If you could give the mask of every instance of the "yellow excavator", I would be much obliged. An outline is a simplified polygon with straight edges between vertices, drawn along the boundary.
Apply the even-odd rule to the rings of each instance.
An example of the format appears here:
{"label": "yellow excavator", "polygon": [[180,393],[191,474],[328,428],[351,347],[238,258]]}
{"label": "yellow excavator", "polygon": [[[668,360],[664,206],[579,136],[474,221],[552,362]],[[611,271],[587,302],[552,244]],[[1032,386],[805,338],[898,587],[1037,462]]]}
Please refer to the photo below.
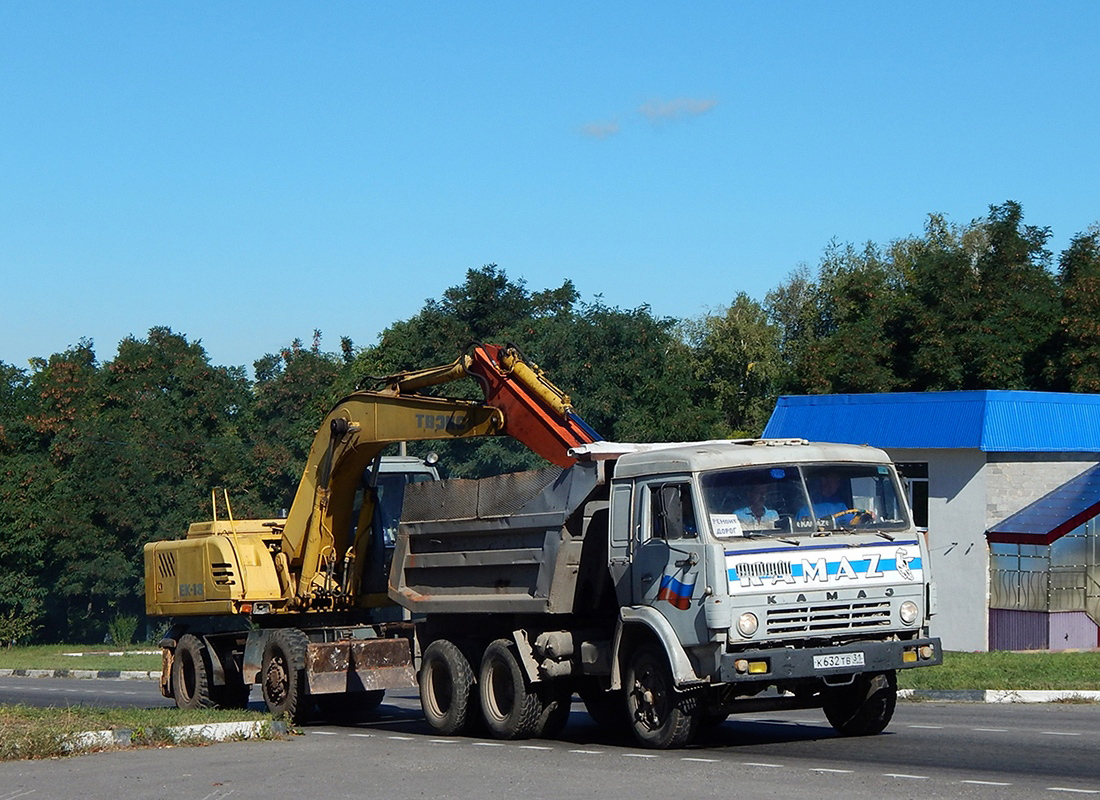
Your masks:
{"label": "yellow excavator", "polygon": [[[324,713],[362,714],[380,703],[385,689],[415,687],[412,627],[387,595],[387,523],[381,493],[399,491],[403,482],[379,480],[394,468],[381,455],[388,446],[401,442],[509,435],[559,467],[572,465],[568,449],[600,439],[574,412],[569,398],[513,346],[474,344],[452,364],[384,377],[375,390],[359,390],[341,400],[327,415],[313,443],[296,495],[285,519],[235,520],[225,496],[225,516],[208,521],[191,524],[185,539],[154,542],[144,548],[147,614],[172,618],[173,623],[162,641],[161,691],[181,708],[244,707],[253,685],[259,683],[269,710],[299,723],[318,707]],[[484,402],[435,397],[421,390],[469,377],[483,390]],[[431,479],[431,469],[407,470],[402,480]]]}

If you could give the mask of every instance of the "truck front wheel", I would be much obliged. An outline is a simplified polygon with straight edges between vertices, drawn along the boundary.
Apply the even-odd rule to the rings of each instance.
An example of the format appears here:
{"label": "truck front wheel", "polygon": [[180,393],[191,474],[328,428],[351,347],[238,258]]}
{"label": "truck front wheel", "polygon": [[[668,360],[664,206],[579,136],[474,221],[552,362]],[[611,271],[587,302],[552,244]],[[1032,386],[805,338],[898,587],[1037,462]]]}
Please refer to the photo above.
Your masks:
{"label": "truck front wheel", "polygon": [[479,677],[480,700],[484,719],[492,735],[502,739],[514,739],[529,738],[538,731],[543,711],[543,704],[536,691],[529,686],[510,640],[500,639],[491,643],[484,652]]}
{"label": "truck front wheel", "polygon": [[852,683],[846,686],[826,689],[823,695],[823,710],[828,720],[837,732],[844,736],[862,736],[880,734],[889,724],[896,706],[897,694],[896,672],[892,670],[887,672],[858,675]]}
{"label": "truck front wheel", "polygon": [[419,685],[422,708],[429,725],[440,735],[454,735],[466,732],[476,712],[476,695],[474,689],[474,675],[471,665],[460,649],[449,640],[439,639],[431,643],[422,654]]}
{"label": "truck front wheel", "polygon": [[697,698],[693,695],[676,692],[670,669],[665,654],[661,648],[648,643],[640,646],[634,651],[627,668],[625,685],[627,710],[631,727],[637,741],[644,746],[661,749],[674,749],[686,745],[695,733],[699,720]]}
{"label": "truck front wheel", "polygon": [[204,642],[192,634],[185,634],[178,640],[171,671],[172,690],[177,707],[184,709],[214,708],[217,704],[213,695],[210,680],[209,658]]}
{"label": "truck front wheel", "polygon": [[262,660],[262,687],[264,700],[270,712],[277,717],[282,717],[294,724],[300,724],[308,718],[313,706],[309,693],[305,668],[305,663],[308,640],[304,633],[296,629],[282,629],[272,632],[265,645]]}

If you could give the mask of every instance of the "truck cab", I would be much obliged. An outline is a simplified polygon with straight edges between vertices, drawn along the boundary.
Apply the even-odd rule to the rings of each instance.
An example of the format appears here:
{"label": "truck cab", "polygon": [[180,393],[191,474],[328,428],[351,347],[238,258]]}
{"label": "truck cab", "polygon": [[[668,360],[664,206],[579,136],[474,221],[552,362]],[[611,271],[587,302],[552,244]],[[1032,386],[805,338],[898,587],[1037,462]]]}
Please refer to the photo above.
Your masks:
{"label": "truck cab", "polygon": [[671,659],[677,686],[727,684],[725,694],[754,693],[763,681],[777,681],[784,691],[850,683],[853,675],[869,669],[881,671],[939,659],[939,648],[926,634],[931,607],[925,542],[912,523],[895,470],[883,452],[873,448],[789,440],[762,440],[734,448],[720,443],[637,450],[619,457],[612,482],[609,564],[621,607],[630,609],[671,648],[678,643],[687,660]]}

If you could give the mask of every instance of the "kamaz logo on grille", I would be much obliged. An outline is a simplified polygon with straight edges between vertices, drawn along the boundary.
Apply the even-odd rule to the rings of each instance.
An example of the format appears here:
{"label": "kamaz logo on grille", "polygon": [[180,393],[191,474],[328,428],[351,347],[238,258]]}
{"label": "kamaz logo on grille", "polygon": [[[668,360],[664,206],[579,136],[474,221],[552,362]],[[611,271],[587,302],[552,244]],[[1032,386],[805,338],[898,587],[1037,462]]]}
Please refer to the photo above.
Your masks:
{"label": "kamaz logo on grille", "polygon": [[728,563],[728,576],[731,583],[736,582],[745,587],[774,586],[780,584],[790,585],[869,580],[898,577],[910,582],[917,578],[916,571],[921,569],[920,555],[912,555],[903,548],[897,548],[894,558],[884,558],[881,553],[871,552],[854,559],[842,555],[839,559],[821,558],[805,558],[798,561],[747,561]]}

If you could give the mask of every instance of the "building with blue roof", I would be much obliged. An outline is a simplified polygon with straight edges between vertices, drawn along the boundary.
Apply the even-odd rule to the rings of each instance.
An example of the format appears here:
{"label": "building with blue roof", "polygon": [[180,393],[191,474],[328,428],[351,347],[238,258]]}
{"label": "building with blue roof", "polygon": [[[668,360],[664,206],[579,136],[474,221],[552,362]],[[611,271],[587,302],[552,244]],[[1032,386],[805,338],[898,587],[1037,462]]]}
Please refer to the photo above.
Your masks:
{"label": "building with blue roof", "polygon": [[927,528],[939,605],[932,632],[942,637],[945,647],[958,650],[1091,648],[1100,645],[1100,395],[993,390],[945,392],[790,396],[780,397],[763,436],[874,445],[887,451],[903,472],[917,524]]}

